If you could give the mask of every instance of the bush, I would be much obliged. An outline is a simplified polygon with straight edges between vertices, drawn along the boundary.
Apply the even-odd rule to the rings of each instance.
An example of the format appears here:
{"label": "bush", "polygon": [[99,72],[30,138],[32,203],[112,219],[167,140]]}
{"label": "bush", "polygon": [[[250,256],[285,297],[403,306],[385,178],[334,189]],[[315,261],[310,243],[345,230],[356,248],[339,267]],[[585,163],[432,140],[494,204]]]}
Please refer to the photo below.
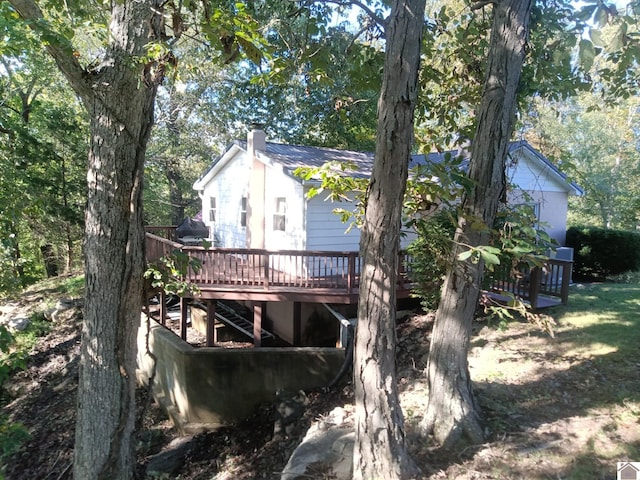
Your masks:
{"label": "bush", "polygon": [[450,216],[443,212],[428,221],[421,222],[417,227],[419,237],[411,243],[407,249],[412,258],[412,263],[410,269],[410,279],[417,284],[412,294],[420,299],[422,307],[427,311],[432,311],[437,308],[444,276],[447,268],[451,251],[453,234],[455,228]]}
{"label": "bush", "polygon": [[602,279],[621,274],[640,270],[640,234],[634,232],[615,230],[593,227],[572,227],[567,231],[566,244],[574,249],[574,271],[578,277],[590,279]]}

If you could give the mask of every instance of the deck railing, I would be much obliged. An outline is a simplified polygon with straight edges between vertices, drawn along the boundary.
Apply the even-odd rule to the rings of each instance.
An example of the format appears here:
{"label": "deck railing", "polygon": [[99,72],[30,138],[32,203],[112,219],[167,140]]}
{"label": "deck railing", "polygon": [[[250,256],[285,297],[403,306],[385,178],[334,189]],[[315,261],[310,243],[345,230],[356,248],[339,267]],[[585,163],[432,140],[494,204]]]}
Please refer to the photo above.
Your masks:
{"label": "deck railing", "polygon": [[[361,267],[361,259],[358,252],[342,251],[321,251],[275,250],[240,248],[206,248],[195,246],[186,246],[150,232],[146,236],[146,251],[147,261],[152,262],[177,250],[187,254],[201,263],[201,269],[197,271],[189,269],[184,279],[197,285],[202,289],[226,286],[234,286],[266,289],[281,288],[300,289],[337,290],[350,295],[359,287]],[[398,287],[404,289],[408,282],[406,278],[407,265],[410,260],[406,252],[401,252],[399,262]]]}
{"label": "deck railing", "polygon": [[[361,265],[361,259],[358,252],[279,250],[254,249],[187,246],[174,241],[176,227],[147,227],[146,242],[147,261],[151,262],[178,250],[199,261],[202,267],[199,271],[188,270],[185,280],[205,289],[210,288],[233,286],[267,290],[277,288],[325,290],[351,294],[359,288]],[[487,291],[514,295],[536,307],[541,297],[560,299],[563,304],[567,304],[573,261],[544,258],[541,266],[519,265],[516,276],[509,265],[500,266],[486,277]],[[406,252],[400,252],[397,288],[405,290],[411,287],[407,276],[412,260]]]}
{"label": "deck railing", "polygon": [[512,294],[536,307],[541,296],[559,298],[562,304],[567,304],[572,273],[573,261],[544,258],[541,266],[535,266],[531,267],[525,264],[519,265],[515,275],[509,264],[497,269],[487,277],[488,290],[494,292]]}

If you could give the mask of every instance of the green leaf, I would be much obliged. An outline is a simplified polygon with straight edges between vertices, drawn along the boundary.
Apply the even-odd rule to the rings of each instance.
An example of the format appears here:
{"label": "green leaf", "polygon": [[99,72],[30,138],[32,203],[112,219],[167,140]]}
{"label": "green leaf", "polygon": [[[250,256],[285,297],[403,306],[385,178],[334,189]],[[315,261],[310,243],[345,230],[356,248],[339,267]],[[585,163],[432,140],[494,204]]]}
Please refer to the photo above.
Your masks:
{"label": "green leaf", "polygon": [[595,24],[596,24],[598,28],[601,28],[605,26],[608,22],[609,15],[607,9],[601,6],[596,9],[594,17]]}
{"label": "green leaf", "polygon": [[481,249],[480,251],[480,255],[482,259],[485,263],[487,265],[498,265],[500,264],[500,260],[498,256],[493,253]]}
{"label": "green leaf", "polygon": [[598,5],[596,4],[590,4],[592,5],[587,5],[583,6],[580,10],[577,11],[576,16],[577,19],[582,21],[586,21],[590,19],[595,11]]}
{"label": "green leaf", "polygon": [[586,39],[582,39],[579,44],[579,57],[580,63],[585,71],[589,71],[592,67],[595,59],[596,53],[593,44],[590,40]]}
{"label": "green leaf", "polygon": [[622,49],[626,43],[627,23],[622,23],[616,31],[609,44],[606,51],[612,52],[616,52]]}
{"label": "green leaf", "polygon": [[595,29],[590,29],[589,34],[590,38],[592,42],[595,46],[604,46],[605,42],[602,36],[602,31],[594,28]]}
{"label": "green leaf", "polygon": [[473,252],[471,249],[460,253],[457,258],[458,258],[459,261],[464,261],[468,259],[472,256]]}
{"label": "green leaf", "polygon": [[262,52],[249,40],[239,33],[236,36],[236,40],[241,47],[247,57],[256,65],[260,65],[261,61],[263,57]]}

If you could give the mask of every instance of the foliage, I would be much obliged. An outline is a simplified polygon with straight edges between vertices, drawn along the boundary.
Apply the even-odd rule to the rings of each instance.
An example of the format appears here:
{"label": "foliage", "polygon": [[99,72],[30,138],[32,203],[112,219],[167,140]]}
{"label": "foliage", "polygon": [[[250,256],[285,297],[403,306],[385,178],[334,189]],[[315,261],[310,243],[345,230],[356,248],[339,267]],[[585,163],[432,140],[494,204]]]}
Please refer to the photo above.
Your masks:
{"label": "foliage", "polygon": [[619,101],[616,105],[602,105],[601,94],[583,94],[561,103],[536,100],[532,105],[531,114],[527,121],[527,136],[530,142],[540,148],[574,180],[585,190],[585,196],[570,198],[569,224],[588,225],[622,229],[635,229],[640,222],[640,167],[637,148],[640,103],[637,98]]}
{"label": "foliage", "polygon": [[412,260],[410,268],[410,278],[416,285],[412,294],[420,299],[421,305],[426,311],[433,311],[437,309],[443,278],[449,262],[454,229],[455,225],[451,220],[451,216],[443,211],[426,221],[421,222],[418,228],[418,237],[409,245],[408,250]]}
{"label": "foliage", "polygon": [[60,290],[62,293],[72,297],[80,297],[84,295],[85,280],[84,275],[76,275],[63,280]]}
{"label": "foliage", "polygon": [[[12,334],[5,325],[0,325],[0,387],[6,381],[11,374],[18,370],[22,370],[26,368],[29,353],[39,337],[44,335],[50,330],[50,325],[42,315],[34,315],[25,330]],[[14,453],[29,436],[28,430],[20,423],[11,422],[6,415],[0,415],[0,463]]]}
{"label": "foliage", "polygon": [[600,279],[621,274],[640,270],[640,234],[635,232],[589,227],[571,227],[567,232],[567,246],[574,248],[575,273],[588,278]]}
{"label": "foliage", "polygon": [[575,15],[576,27],[589,34],[581,37],[578,47],[578,57],[583,70],[592,76],[597,90],[603,93],[606,99],[614,103],[621,98],[628,98],[638,93],[638,85],[636,71],[640,53],[638,22],[640,14],[640,7],[637,1],[629,1],[626,5],[609,3],[596,0],[587,0],[580,3]]}
{"label": "foliage", "polygon": [[145,279],[148,279],[151,283],[151,287],[163,289],[165,293],[182,296],[187,295],[194,295],[198,293],[197,287],[184,279],[185,275],[190,271],[197,273],[201,268],[201,262],[178,249],[174,249],[170,254],[162,257],[155,263],[148,265],[147,269],[144,274]]}
{"label": "foliage", "polygon": [[0,50],[0,164],[0,263],[1,269],[0,292],[26,286],[44,275],[41,246],[48,245],[60,264],[60,271],[72,268],[77,261],[83,220],[85,167],[86,157],[86,118],[81,115],[79,102],[64,84],[52,61],[45,56],[32,32],[26,32],[16,27],[7,2],[0,4],[0,28],[11,42]]}
{"label": "foliage", "polygon": [[51,328],[50,322],[45,319],[43,313],[37,313],[32,315],[27,326],[24,330],[12,333],[4,326],[0,324],[0,387],[9,375],[16,371],[26,368],[26,363],[29,357],[29,353],[37,341],[38,338],[44,336]]}
{"label": "foliage", "polygon": [[[524,267],[541,266],[543,262],[542,257],[554,246],[554,242],[538,223],[531,207],[527,205],[504,206],[498,213],[494,228],[491,233],[490,245],[470,246],[457,257],[457,261],[485,262],[488,272],[484,282],[488,284],[496,275],[521,276],[520,269]],[[451,261],[450,255],[455,227],[455,211],[442,210],[431,217],[416,223],[418,237],[408,248],[414,262],[411,265],[412,279],[418,283],[414,294],[421,299],[422,306],[429,311],[437,308],[443,277]],[[531,313],[519,300],[514,300],[506,307],[485,302],[485,312],[503,319],[512,319],[514,312],[528,318]]]}
{"label": "foliage", "polygon": [[[469,1],[433,2],[426,27],[423,50],[429,61],[424,63],[420,75],[421,89],[417,112],[418,124],[418,142],[422,149],[443,151],[462,145],[475,135],[476,110],[479,105],[486,65],[491,15],[470,7]],[[589,79],[575,62],[575,48],[580,32],[588,26],[576,23],[574,6],[567,0],[560,0],[551,2],[534,2],[531,15],[531,31],[518,94],[519,110],[526,112],[533,97],[563,99],[590,86]]]}
{"label": "foliage", "polygon": [[9,360],[11,353],[11,348],[15,343],[15,339],[9,330],[5,325],[0,325],[0,385],[2,385],[13,369],[13,362]]}
{"label": "foliage", "polygon": [[15,452],[16,452],[25,441],[29,439],[30,435],[28,429],[23,425],[21,423],[11,422],[6,415],[0,415],[0,462],[2,462],[11,456]]}

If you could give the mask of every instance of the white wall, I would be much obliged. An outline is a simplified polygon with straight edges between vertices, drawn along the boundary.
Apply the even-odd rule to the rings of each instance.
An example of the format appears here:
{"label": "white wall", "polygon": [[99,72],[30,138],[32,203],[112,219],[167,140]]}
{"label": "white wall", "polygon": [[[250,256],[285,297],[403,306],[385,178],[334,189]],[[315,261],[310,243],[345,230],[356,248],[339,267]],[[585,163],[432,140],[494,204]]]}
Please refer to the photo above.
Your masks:
{"label": "white wall", "polygon": [[[242,197],[248,195],[250,175],[250,161],[247,154],[241,151],[227,163],[209,183],[205,186],[203,200],[203,219],[212,233],[212,238],[220,238],[222,247],[246,248],[246,227],[242,227],[240,223],[240,216]],[[209,220],[209,197],[215,197],[217,205],[216,212],[216,221],[212,224]]]}
{"label": "white wall", "polygon": [[556,178],[556,174],[548,167],[543,165],[538,161],[531,159],[528,153],[519,153],[527,151],[521,150],[512,156],[518,162],[514,165],[507,167],[507,180],[512,183],[519,186],[523,190],[527,191],[560,192],[566,192],[566,187],[561,184]]}
{"label": "white wall", "polygon": [[[279,166],[268,166],[266,170],[264,207],[265,215],[265,248],[271,250],[305,250],[305,245],[304,217],[305,205],[302,185],[295,179],[284,173]],[[275,212],[277,198],[286,198],[286,231],[278,231],[273,229],[273,216]]]}
{"label": "white wall", "polygon": [[[564,245],[566,234],[566,222],[568,210],[568,193],[565,186],[555,179],[555,173],[550,173],[550,169],[536,161],[530,159],[528,154],[514,155],[517,160],[516,165],[507,169],[508,181],[518,186],[520,191],[510,192],[508,200],[510,204],[531,203],[539,205],[539,219],[548,234],[558,242],[560,246]],[[529,200],[526,194],[531,197]]]}
{"label": "white wall", "polygon": [[307,201],[307,222],[306,226],[307,234],[307,250],[348,251],[358,251],[359,247],[360,232],[358,228],[354,227],[347,234],[346,231],[349,225],[340,221],[340,217],[332,211],[336,208],[352,209],[353,205],[345,202],[340,203],[327,200],[325,202],[326,194],[321,193]]}
{"label": "white wall", "polygon": [[552,192],[530,191],[526,192],[531,199],[525,201],[522,190],[509,195],[509,202],[513,204],[526,203],[530,203],[539,204],[539,219],[547,233],[558,242],[559,246],[564,246],[566,238],[566,222],[568,210],[568,194],[565,192]]}

